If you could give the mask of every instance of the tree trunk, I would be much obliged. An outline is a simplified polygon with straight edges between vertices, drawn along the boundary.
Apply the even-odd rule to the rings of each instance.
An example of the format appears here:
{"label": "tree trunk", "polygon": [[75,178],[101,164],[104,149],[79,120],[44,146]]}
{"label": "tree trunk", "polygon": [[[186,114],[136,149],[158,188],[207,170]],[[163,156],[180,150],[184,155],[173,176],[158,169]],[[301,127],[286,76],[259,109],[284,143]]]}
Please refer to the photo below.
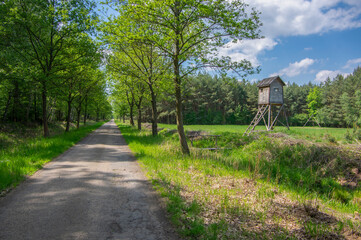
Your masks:
{"label": "tree trunk", "polygon": [[[181,32],[178,30],[178,26],[176,26],[177,30],[175,31],[176,39],[175,37],[174,48],[174,55],[173,59],[174,73],[175,92],[176,102],[176,116],[178,133],[180,142],[181,148],[182,153],[187,155],[191,154],[187,143],[183,125],[182,106],[181,84],[180,67],[179,61]],[[174,15],[176,16],[176,23],[174,24],[178,25],[180,21],[180,1],[175,1],[175,11]]]}
{"label": "tree trunk", "polygon": [[130,106],[130,123],[133,127],[135,124],[134,125],[133,113],[133,106]]}
{"label": "tree trunk", "polygon": [[142,126],[141,125],[141,116],[142,118],[141,114],[142,116],[141,109],[138,109],[138,117],[137,122],[138,126],[138,130],[141,131]]}
{"label": "tree trunk", "polygon": [[87,113],[88,98],[86,95],[85,100],[85,105],[84,116],[84,120],[83,121],[84,125],[86,125]]}
{"label": "tree trunk", "polygon": [[81,102],[80,102],[76,110],[77,110],[77,123],[76,127],[78,130],[80,126],[80,122],[81,108]]}
{"label": "tree trunk", "polygon": [[176,112],[177,128],[180,142],[181,148],[182,153],[185,154],[189,155],[190,151],[187,143],[183,125],[182,106],[181,86],[180,73],[180,67],[178,63],[178,59],[176,57],[174,60],[174,67],[175,79],[174,77],[175,87],[176,107]]}
{"label": "tree trunk", "polygon": [[123,123],[125,123],[125,114],[123,114]]}
{"label": "tree trunk", "polygon": [[38,121],[38,117],[37,104],[37,94],[35,91],[34,96],[34,121],[37,122]]}
{"label": "tree trunk", "polygon": [[67,102],[67,113],[66,124],[66,128],[65,132],[69,132],[70,127],[70,123],[71,107],[71,102],[69,99]]}
{"label": "tree trunk", "polygon": [[141,106],[142,100],[142,96],[139,100],[138,104],[136,104],[138,111],[138,118],[137,122],[138,126],[138,130],[141,131],[142,125],[141,127],[142,115]]}
{"label": "tree trunk", "polygon": [[14,85],[15,85],[14,89],[13,100],[14,98],[13,107],[13,120],[14,122],[18,122],[20,120],[19,113],[20,97],[19,88],[19,84],[17,80],[15,80]]}
{"label": "tree trunk", "polygon": [[100,121],[99,120],[99,112],[100,110],[98,106],[96,109],[96,122]]}
{"label": "tree trunk", "polygon": [[44,82],[42,82],[42,113],[43,131],[44,137],[49,137],[48,121],[47,114],[47,94],[46,83]]}
{"label": "tree trunk", "polygon": [[30,111],[32,99],[32,93],[30,93],[29,96],[28,103],[26,111],[26,122],[29,123],[30,121]]}
{"label": "tree trunk", "polygon": [[222,107],[222,125],[225,125],[226,123],[226,112],[224,104]]}
{"label": "tree trunk", "polygon": [[157,122],[158,118],[157,107],[156,100],[156,96],[151,85],[149,85],[151,94],[152,113],[152,134],[153,136],[157,136],[158,134],[158,129]]}
{"label": "tree trunk", "polygon": [[5,109],[3,115],[2,120],[5,121],[7,116],[8,111],[10,104],[13,93],[12,91],[10,92],[9,93],[8,98]]}

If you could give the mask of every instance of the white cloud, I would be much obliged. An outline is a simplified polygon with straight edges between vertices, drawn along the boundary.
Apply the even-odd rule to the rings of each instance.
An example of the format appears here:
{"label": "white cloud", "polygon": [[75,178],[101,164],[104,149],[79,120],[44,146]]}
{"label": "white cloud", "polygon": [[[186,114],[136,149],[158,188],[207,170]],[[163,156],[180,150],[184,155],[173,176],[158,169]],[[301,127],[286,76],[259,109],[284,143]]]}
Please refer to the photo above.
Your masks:
{"label": "white cloud", "polygon": [[[262,33],[266,38],[253,40],[245,40],[240,42],[226,44],[227,48],[220,49],[219,54],[222,56],[229,56],[235,61],[246,59],[250,61],[254,67],[260,65],[258,57],[265,51],[274,49],[277,44],[281,43],[279,37],[307,35],[314,34],[321,34],[333,30],[339,31],[361,27],[361,0],[266,0],[244,0],[261,12],[260,18],[263,24],[262,29]],[[275,74],[279,74],[289,76],[296,76],[306,71],[308,67],[314,63],[313,59],[306,58],[298,62],[292,63],[286,68]],[[350,62],[345,65],[345,69],[350,66],[361,62]],[[304,51],[309,51],[313,48],[310,46],[304,48]]]}
{"label": "white cloud", "polygon": [[278,75],[282,76],[284,75],[289,77],[293,77],[305,72],[308,68],[310,66],[313,64],[314,64],[315,60],[314,59],[306,58],[298,62],[290,63],[288,67],[280,70],[279,72],[271,74],[270,76],[274,76]]}
{"label": "white cloud", "polygon": [[264,39],[245,40],[236,42],[236,43],[231,42],[225,45],[225,47],[220,49],[219,51],[219,55],[222,56],[229,56],[234,61],[239,61],[245,59],[249,60],[252,64],[253,66],[257,66],[260,65],[259,60],[258,62],[257,56],[266,50],[272,50],[277,44],[277,42],[272,39],[268,38],[262,38]]}
{"label": "white cloud", "polygon": [[250,6],[255,7],[259,11],[261,11],[261,20],[263,23],[262,31],[265,36],[273,38],[280,36],[291,36],[315,34],[326,32],[332,30],[342,30],[361,27],[360,15],[361,15],[361,0],[286,0],[248,0]]}
{"label": "white cloud", "polygon": [[343,68],[345,69],[352,68],[356,68],[359,64],[360,66],[361,60],[361,58],[356,58],[358,59],[354,59],[348,60],[346,64]]}
{"label": "white cloud", "polygon": [[323,70],[319,72],[316,75],[315,81],[319,83],[323,82],[327,80],[327,78],[333,79],[338,75],[343,75],[345,77],[350,74],[346,73],[342,73],[341,71],[337,70],[333,71],[329,70]]}

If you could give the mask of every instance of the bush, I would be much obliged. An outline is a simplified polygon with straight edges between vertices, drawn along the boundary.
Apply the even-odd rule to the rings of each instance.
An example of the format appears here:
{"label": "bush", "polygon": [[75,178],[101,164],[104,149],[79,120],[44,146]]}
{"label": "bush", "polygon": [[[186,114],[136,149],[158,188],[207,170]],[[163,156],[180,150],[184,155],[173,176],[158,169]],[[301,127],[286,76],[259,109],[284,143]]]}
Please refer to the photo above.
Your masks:
{"label": "bush", "polygon": [[345,190],[344,190],[337,189],[333,191],[332,197],[337,200],[338,200],[346,204],[347,203],[352,199],[352,195],[348,192]]}
{"label": "bush", "polygon": [[353,134],[347,130],[347,131],[344,137],[346,141],[353,141]]}
{"label": "bush", "polygon": [[337,143],[337,141],[335,137],[331,135],[327,134],[324,136],[325,139],[331,143]]}
{"label": "bush", "polygon": [[308,119],[308,114],[304,114],[305,113],[301,114],[297,114],[290,118],[290,123],[291,125],[302,126],[305,124]]}
{"label": "bush", "polygon": [[361,140],[361,129],[355,128],[354,127],[353,133],[353,137],[358,140]]}

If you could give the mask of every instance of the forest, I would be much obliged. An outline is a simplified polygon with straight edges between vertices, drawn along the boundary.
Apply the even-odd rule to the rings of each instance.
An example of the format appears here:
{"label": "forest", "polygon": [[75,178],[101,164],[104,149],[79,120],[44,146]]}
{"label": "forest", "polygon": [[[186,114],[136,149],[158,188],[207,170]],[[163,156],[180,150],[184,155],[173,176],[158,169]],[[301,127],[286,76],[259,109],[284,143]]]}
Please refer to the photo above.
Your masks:
{"label": "forest", "polygon": [[[245,80],[239,81],[234,78],[227,77],[223,78],[204,72],[189,77],[183,87],[183,93],[184,105],[183,109],[184,119],[184,123],[190,125],[210,125],[229,124],[246,125],[250,123],[257,111],[258,103],[258,93],[257,82],[252,82]],[[317,111],[317,120],[322,126],[329,127],[359,127],[361,124],[361,87],[361,68],[357,67],[354,72],[346,77],[339,75],[334,79],[329,78],[324,82],[320,84],[315,84],[310,81],[308,84],[302,85],[295,83],[288,83],[284,88],[285,93],[284,97],[286,113],[291,126],[303,126],[307,121],[315,107]],[[159,113],[159,123],[176,124],[174,108],[172,106],[175,104],[168,92],[164,92],[163,96],[160,100],[157,106]],[[142,109],[143,117],[142,122],[151,122],[151,116],[150,101],[145,101]],[[129,105],[123,106],[123,110],[119,105],[114,105],[118,108],[114,115],[120,118],[124,116],[129,117]],[[311,125],[317,123],[312,121]],[[138,113],[133,113],[137,116]]]}
{"label": "forest", "polygon": [[95,9],[95,3],[90,1],[72,1],[68,2],[60,1],[1,1],[0,8],[0,116],[0,122],[23,123],[28,126],[43,125],[43,136],[49,136],[49,123],[59,121],[66,121],[65,131],[69,131],[70,122],[75,122],[78,129],[80,122],[85,123],[89,119],[97,120],[111,118],[111,107],[108,101],[108,94],[106,90],[106,74],[101,70],[102,62],[101,45],[94,39],[98,19]]}

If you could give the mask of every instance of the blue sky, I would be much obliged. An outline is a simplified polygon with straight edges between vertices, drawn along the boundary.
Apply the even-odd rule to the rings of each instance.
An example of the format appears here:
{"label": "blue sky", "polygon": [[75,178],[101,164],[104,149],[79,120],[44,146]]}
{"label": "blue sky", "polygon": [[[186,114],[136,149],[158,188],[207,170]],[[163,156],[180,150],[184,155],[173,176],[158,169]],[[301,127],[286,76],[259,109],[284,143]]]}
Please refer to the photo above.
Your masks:
{"label": "blue sky", "polygon": [[361,0],[248,0],[250,6],[262,12],[261,19],[263,23],[262,32],[264,38],[256,40],[245,40],[231,45],[221,53],[230,56],[236,61],[247,57],[253,64],[261,66],[261,74],[248,76],[248,80],[257,81],[270,76],[279,75],[286,82],[294,82],[301,85],[309,82],[316,83],[321,83],[329,77],[332,79],[338,74],[348,75],[358,66],[361,66]]}
{"label": "blue sky", "polygon": [[[229,56],[234,60],[249,59],[254,66],[260,66],[261,70],[260,74],[247,76],[247,80],[258,81],[270,76],[279,75],[286,82],[294,82],[301,85],[310,82],[318,84],[324,81],[329,77],[332,79],[338,74],[346,75],[352,73],[357,66],[361,66],[361,0],[245,0],[251,7],[255,7],[261,13],[260,17],[263,24],[261,29],[264,39],[246,40],[236,43],[230,43],[228,47],[220,50],[221,55]],[[116,12],[108,10],[107,14]]]}

